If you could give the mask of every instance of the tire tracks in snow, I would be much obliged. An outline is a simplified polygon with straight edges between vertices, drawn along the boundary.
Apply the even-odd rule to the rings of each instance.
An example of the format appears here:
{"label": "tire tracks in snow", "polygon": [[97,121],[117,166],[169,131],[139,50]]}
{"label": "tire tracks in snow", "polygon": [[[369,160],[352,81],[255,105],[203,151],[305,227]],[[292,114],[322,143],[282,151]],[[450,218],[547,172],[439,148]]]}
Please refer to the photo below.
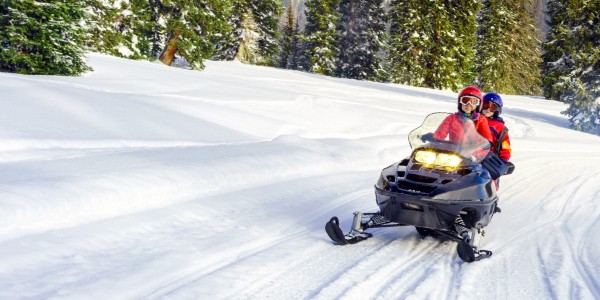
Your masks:
{"label": "tire tracks in snow", "polygon": [[[396,264],[403,266],[389,273],[390,278],[382,283],[380,288],[373,298],[380,299],[396,299],[400,297],[406,297],[420,290],[427,289],[430,293],[428,297],[434,299],[441,299],[454,293],[455,280],[456,278],[454,271],[447,272],[452,265],[452,261],[456,261],[455,243],[448,241],[440,241],[433,238],[425,238],[416,242],[427,244],[409,252],[409,260],[405,262],[400,261]],[[411,254],[418,251],[424,254],[412,257]],[[439,288],[428,288],[435,285]]]}
{"label": "tire tracks in snow", "polygon": [[[494,248],[499,251],[515,243],[515,241],[542,231],[559,219],[564,212],[564,208],[566,204],[562,202],[559,209],[553,209],[554,213],[552,215],[548,216],[542,213],[538,213],[533,216],[534,217],[544,218],[546,220],[541,221],[531,222],[522,227],[517,231],[511,233],[511,235],[505,238],[496,246]],[[579,181],[581,177],[577,177],[569,180],[564,184],[555,186],[543,196],[538,197],[542,200],[536,202],[534,206],[526,209],[513,216],[513,218],[521,216],[530,215],[534,212],[544,211],[545,206],[549,205],[549,202],[546,202],[545,199],[561,199],[554,196],[556,194],[573,193],[578,187],[572,183]],[[528,195],[526,188],[515,194],[510,198],[520,202],[521,195]],[[540,172],[541,174],[545,172]]]}
{"label": "tire tracks in snow", "polygon": [[[437,245],[437,243],[427,243],[423,244],[417,237],[404,235],[406,236],[393,241],[368,257],[357,261],[351,268],[327,284],[315,295],[314,299],[346,299],[353,298],[358,299],[381,298],[388,290],[390,284],[394,284],[406,278],[407,274],[411,274],[416,273],[417,277],[411,278],[412,283],[416,284],[421,281],[424,272],[417,269],[421,267],[428,269],[433,262],[426,263],[424,267],[423,265],[429,254]],[[408,260],[402,259],[409,256]],[[407,249],[403,249],[406,243]],[[409,230],[405,227],[404,231]]]}
{"label": "tire tracks in snow", "polygon": [[[192,266],[185,271],[175,276],[169,281],[164,283],[157,288],[144,294],[141,298],[148,299],[163,298],[167,297],[178,298],[184,295],[194,294],[196,295],[205,293],[201,288],[193,288],[196,286],[204,286],[198,283],[203,280],[217,274],[222,270],[233,269],[238,265],[268,251],[278,245],[285,244],[292,240],[300,237],[305,232],[299,231],[289,235],[272,240],[248,246],[240,245],[241,249],[237,249],[240,253],[234,260],[224,259],[219,262],[212,262],[209,268],[201,268]],[[224,295],[216,295],[205,294],[202,296],[208,299],[218,299]],[[190,297],[186,295],[184,298]],[[230,297],[222,297],[225,299]]]}
{"label": "tire tracks in snow", "polygon": [[[432,273],[437,274],[436,279],[443,279],[449,290],[454,290],[455,276],[448,277],[445,265],[456,259],[454,250],[443,249],[449,245],[453,249],[454,243],[441,242],[430,238],[422,239],[415,233],[413,227],[411,228],[379,229],[374,231],[375,237],[359,244],[328,247],[301,257],[300,261],[288,267],[280,273],[260,282],[259,287],[250,289],[240,294],[246,295],[240,299],[275,298],[282,297],[292,299],[383,299],[396,298],[406,293],[410,293],[423,285],[425,289],[432,284],[439,285],[439,281],[431,282]],[[282,289],[287,291],[282,295]]]}
{"label": "tire tracks in snow", "polygon": [[[597,223],[600,212],[597,208],[590,219],[589,217],[583,224],[584,233],[588,233],[579,237],[579,242],[575,243],[574,238],[576,236],[569,232],[566,224],[564,223],[559,227],[560,231],[558,237],[566,247],[562,247],[568,250],[568,255],[564,255],[571,261],[571,265],[575,266],[576,270],[578,274],[594,297],[596,299],[600,299],[600,285],[594,278],[594,274],[590,271],[582,261],[582,252],[585,247],[585,245],[588,241],[587,237],[593,225]],[[585,197],[585,195],[580,195],[587,191],[583,186],[595,186],[600,173],[597,173],[582,181],[580,185],[576,187],[575,191],[569,195],[569,199],[565,200],[565,205],[561,209],[561,215],[564,214],[566,204],[576,201],[580,198]],[[569,212],[569,215],[573,215],[577,210],[576,208],[574,212]]]}
{"label": "tire tracks in snow", "polygon": [[[374,252],[390,243],[392,241],[382,241],[372,248],[362,248],[342,247],[331,244],[324,232],[317,240],[313,238],[305,239],[301,237],[310,235],[310,231],[303,230],[289,236],[283,237],[250,251],[244,251],[244,256],[234,261],[219,266],[209,273],[199,270],[197,274],[193,274],[183,277],[148,294],[143,298],[184,298],[189,297],[190,293],[212,299],[263,299],[267,298],[278,299],[284,298],[289,299],[308,298],[310,293],[318,288],[326,278],[331,276],[336,277],[352,268],[352,261],[343,258],[358,255],[360,251],[366,250],[370,253]],[[233,286],[225,292],[219,293],[210,290],[206,291],[201,288],[214,277],[223,278],[224,273],[233,273],[248,275],[251,279],[239,287]],[[345,252],[342,258],[334,256],[340,251]],[[252,270],[251,274],[243,271]],[[308,240],[312,246],[306,245]],[[275,257],[282,258],[271,261]],[[215,294],[205,294],[211,291]],[[326,270],[321,268],[327,266]]]}
{"label": "tire tracks in snow", "polygon": [[[286,185],[289,192],[276,196],[264,194],[263,203],[274,201],[278,203],[287,199],[296,197],[296,190],[306,185],[306,181],[332,182],[326,178],[332,177],[343,181],[345,185],[356,189],[347,194],[336,197],[337,201],[328,201],[312,200],[316,205],[320,205],[319,213],[315,215],[312,211],[299,211],[292,217],[302,221],[291,228],[277,228],[275,232],[271,232],[266,236],[272,238],[264,241],[250,241],[240,244],[240,249],[226,255],[219,255],[208,267],[198,264],[180,272],[158,288],[145,294],[143,298],[159,298],[163,297],[188,298],[192,295],[201,295],[208,298],[215,299],[221,298],[228,299],[239,297],[246,294],[242,290],[252,287],[261,286],[270,280],[284,276],[283,272],[292,266],[299,265],[296,261],[303,261],[306,255],[314,252],[324,247],[331,248],[331,243],[321,228],[316,237],[312,237],[315,231],[314,225],[317,220],[324,224],[332,210],[338,208],[340,203],[345,206],[350,202],[360,200],[365,197],[365,190],[355,183],[354,180],[362,181],[363,176],[342,178],[337,174],[329,174],[322,177],[296,178],[291,182],[285,181],[269,184],[271,190],[278,190],[280,185]],[[247,279],[234,278],[229,282],[237,282],[238,287],[230,286],[223,286],[224,278],[232,277],[231,273],[252,275]],[[320,194],[332,192],[328,184],[322,183],[323,187],[318,184],[316,189]],[[244,190],[222,195],[227,198],[235,198],[236,194],[255,193],[251,190]],[[277,218],[286,218],[285,215],[280,216],[276,209],[273,213],[278,214]],[[304,190],[308,195],[318,192]],[[259,190],[266,190],[266,187],[260,187]],[[259,198],[263,198],[260,194],[255,194]],[[242,219],[236,222],[246,222]],[[277,272],[272,270],[283,270]],[[253,209],[249,207],[244,209]]]}
{"label": "tire tracks in snow", "polygon": [[[590,190],[586,186],[594,187],[599,174],[581,174],[562,183],[560,178],[565,178],[558,172],[550,172],[546,169],[539,174],[559,174],[545,177],[551,182],[560,182],[542,196],[540,200],[532,207],[517,215],[523,216],[536,212],[529,218],[537,220],[522,227],[503,240],[493,250],[500,251],[515,244],[519,240],[532,236],[536,236],[548,231],[553,233],[552,237],[556,240],[556,246],[565,252],[560,252],[562,259],[556,258],[557,252],[547,253],[543,251],[552,245],[549,242],[538,244],[538,248],[535,252],[537,257],[540,261],[540,272],[546,274],[544,281],[548,291],[555,297],[567,295],[565,290],[556,290],[552,280],[556,275],[546,268],[544,262],[550,260],[551,265],[555,262],[560,262],[560,268],[573,266],[579,280],[570,282],[570,294],[578,290],[571,285],[579,283],[586,288],[589,293],[595,298],[600,299],[600,289],[597,282],[595,282],[593,272],[589,270],[581,260],[583,250],[588,242],[586,237],[598,221],[597,218],[600,214],[600,210],[596,209],[584,224],[586,234],[580,237],[578,241],[574,240],[574,235],[568,231],[568,219],[575,214],[580,207],[576,202],[587,195],[583,194]],[[527,195],[527,191],[523,191],[516,194],[514,198],[518,199],[520,195]],[[563,262],[566,258],[570,263]],[[552,209],[547,208],[552,205]]]}

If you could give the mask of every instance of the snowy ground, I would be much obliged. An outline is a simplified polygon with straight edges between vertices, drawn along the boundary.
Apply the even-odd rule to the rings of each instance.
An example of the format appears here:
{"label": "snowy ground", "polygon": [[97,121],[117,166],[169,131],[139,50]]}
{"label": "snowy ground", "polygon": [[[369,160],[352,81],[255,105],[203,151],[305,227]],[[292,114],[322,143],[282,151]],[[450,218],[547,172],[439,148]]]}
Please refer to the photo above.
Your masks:
{"label": "snowy ground", "polygon": [[92,54],[88,59],[95,71],[78,78],[0,74],[0,299],[483,299],[600,299],[600,137],[569,130],[562,104],[529,97],[505,96],[505,116],[512,140],[516,173],[503,177],[500,193],[502,213],[495,215],[481,246],[494,251],[492,258],[471,264],[463,263],[455,254],[455,243],[419,238],[413,228],[377,229],[375,237],[359,245],[333,246],[322,228],[327,220],[337,214],[346,231],[354,210],[375,211],[373,187],[381,169],[411,153],[406,135],[433,111],[455,111],[455,92],[346,80],[228,62],[208,62],[206,71],[198,72]]}

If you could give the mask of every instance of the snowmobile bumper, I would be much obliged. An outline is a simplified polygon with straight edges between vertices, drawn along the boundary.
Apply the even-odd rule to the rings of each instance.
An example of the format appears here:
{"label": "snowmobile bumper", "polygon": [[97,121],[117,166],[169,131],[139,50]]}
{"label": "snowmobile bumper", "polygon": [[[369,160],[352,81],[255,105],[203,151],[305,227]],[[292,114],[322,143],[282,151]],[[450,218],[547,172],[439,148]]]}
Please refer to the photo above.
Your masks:
{"label": "snowmobile bumper", "polygon": [[438,200],[424,195],[405,193],[396,191],[392,192],[385,191],[375,186],[376,201],[381,213],[384,217],[392,222],[402,224],[441,230],[453,230],[456,218],[462,211],[469,211],[470,216],[465,221],[470,223],[468,227],[483,227],[488,224],[493,213],[494,205],[495,200],[480,201],[476,202],[471,200],[462,201],[452,200]]}

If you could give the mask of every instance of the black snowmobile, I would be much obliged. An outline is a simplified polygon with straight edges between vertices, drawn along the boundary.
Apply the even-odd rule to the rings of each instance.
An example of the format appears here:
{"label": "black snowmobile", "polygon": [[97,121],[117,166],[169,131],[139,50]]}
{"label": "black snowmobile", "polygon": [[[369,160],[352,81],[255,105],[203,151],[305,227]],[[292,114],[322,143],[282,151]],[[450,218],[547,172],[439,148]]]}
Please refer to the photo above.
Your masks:
{"label": "black snowmobile", "polygon": [[492,251],[479,249],[479,242],[484,233],[484,229],[490,222],[494,213],[501,211],[497,206],[498,198],[494,181],[502,175],[512,173],[515,166],[511,163],[505,164],[490,148],[490,143],[477,132],[473,123],[469,121],[464,125],[466,141],[458,143],[434,139],[432,134],[450,113],[435,113],[428,116],[420,127],[413,130],[408,137],[412,152],[410,156],[383,169],[375,187],[376,202],[380,212],[365,213],[355,212],[353,222],[349,233],[345,235],[339,227],[339,219],[333,216],[325,227],[328,236],[339,245],[352,244],[362,241],[373,236],[367,230],[373,228],[400,226],[414,226],[421,236],[430,236],[458,241],[457,251],[460,258],[466,262],[473,262],[492,255]]}

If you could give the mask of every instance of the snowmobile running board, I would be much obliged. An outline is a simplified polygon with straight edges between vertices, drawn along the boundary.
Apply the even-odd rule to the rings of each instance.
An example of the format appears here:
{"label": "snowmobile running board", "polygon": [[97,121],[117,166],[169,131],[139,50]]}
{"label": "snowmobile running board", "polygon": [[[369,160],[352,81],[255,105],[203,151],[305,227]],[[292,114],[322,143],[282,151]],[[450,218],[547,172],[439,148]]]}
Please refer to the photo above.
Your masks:
{"label": "snowmobile running board", "polygon": [[[408,225],[391,222],[378,217],[383,217],[378,213],[365,213],[355,212],[353,223],[350,233],[344,235],[339,225],[339,219],[334,216],[326,223],[325,228],[327,234],[332,241],[339,245],[354,244],[365,240],[372,237],[374,235],[363,230],[370,228],[408,226]],[[462,239],[444,231],[434,230],[435,232],[458,242],[457,247],[457,253],[461,260],[469,263],[490,257],[492,255],[492,251],[486,250],[477,250],[469,243],[470,239],[468,236]],[[363,215],[372,215],[371,221],[374,219],[379,221],[374,222],[360,223]]]}

